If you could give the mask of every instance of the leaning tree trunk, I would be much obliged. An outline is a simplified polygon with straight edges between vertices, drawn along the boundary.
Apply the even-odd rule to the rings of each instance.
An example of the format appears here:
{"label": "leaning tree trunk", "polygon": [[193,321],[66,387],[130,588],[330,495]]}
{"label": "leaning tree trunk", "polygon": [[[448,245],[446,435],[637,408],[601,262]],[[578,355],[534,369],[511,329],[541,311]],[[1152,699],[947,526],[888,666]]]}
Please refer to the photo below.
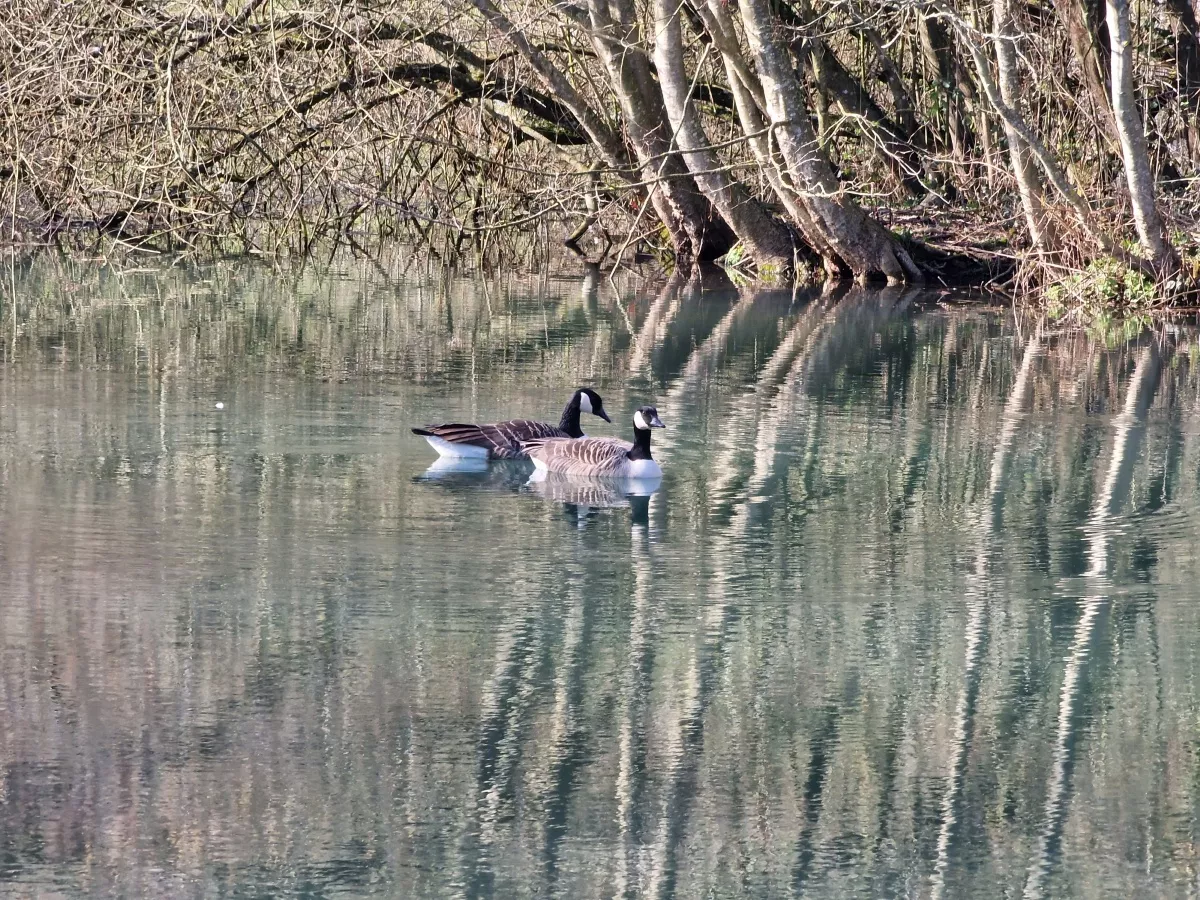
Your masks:
{"label": "leaning tree trunk", "polygon": [[700,189],[719,211],[760,267],[786,270],[793,264],[792,239],[786,228],[769,214],[723,166],[704,130],[692,102],[691,87],[686,76],[678,0],[653,0],[656,30],[654,57],[665,107],[675,133],[675,140]]}
{"label": "leaning tree trunk", "polygon": [[[1051,230],[1047,220],[1043,188],[1028,146],[1021,134],[1005,118],[1004,129],[1009,148],[1010,159],[1031,239],[1039,250],[1053,249]],[[1012,109],[1019,109],[1020,85],[1010,0],[993,0],[993,24],[998,86],[1004,103]]]}
{"label": "leaning tree trunk", "polygon": [[1142,244],[1156,269],[1172,271],[1178,267],[1178,259],[1166,235],[1164,226],[1155,205],[1154,181],[1151,173],[1148,147],[1137,105],[1133,82],[1129,6],[1128,0],[1105,0],[1111,47],[1111,76],[1112,104],[1136,227]]}
{"label": "leaning tree trunk", "polygon": [[755,60],[764,98],[772,136],[777,142],[790,174],[815,222],[844,265],[859,279],[881,274],[890,282],[921,279],[921,273],[897,241],[850,199],[841,194],[840,186],[810,124],[798,82],[785,49],[778,39],[768,0],[742,0],[741,12],[748,43]]}
{"label": "leaning tree trunk", "polygon": [[834,279],[841,277],[836,252],[827,241],[787,177],[786,163],[779,157],[777,145],[769,139],[762,110],[766,106],[761,87],[746,62],[736,38],[725,0],[708,0],[695,7],[714,44],[721,53],[741,126],[756,162],[774,192],[802,233],[807,244],[806,251],[813,251],[824,263],[827,274]]}
{"label": "leaning tree trunk", "polygon": [[791,42],[791,53],[806,66],[821,89],[837,106],[846,118],[862,122],[861,128],[869,150],[891,173],[902,190],[909,198],[923,198],[931,192],[920,153],[914,143],[915,129],[905,134],[897,122],[892,121],[855,76],[851,74],[828,43],[818,36],[807,36],[816,17],[807,0],[799,0],[794,11],[785,5],[780,7],[785,23],[807,33],[803,40]]}
{"label": "leaning tree trunk", "polygon": [[[489,0],[470,0],[491,25],[507,39],[536,71],[552,93],[575,117],[608,164],[628,179],[633,168],[624,142],[582,98],[563,74],[527,35]],[[654,189],[655,182],[665,175],[667,180],[686,175],[678,161],[672,164],[669,157],[658,161],[661,169],[643,173],[651,183],[650,200],[660,221],[667,229],[679,258],[710,258],[720,255],[731,243],[727,229],[719,219],[711,218],[701,198],[689,195],[687,180],[666,186],[661,192]],[[649,111],[641,123],[648,125]],[[646,159],[653,160],[656,154],[650,154]]]}
{"label": "leaning tree trunk", "polygon": [[[1089,203],[1070,181],[1066,173],[1045,144],[1023,118],[1018,110],[1004,99],[991,73],[990,65],[982,49],[973,43],[971,34],[963,34],[964,45],[972,57],[978,78],[990,106],[1000,117],[1008,134],[1015,134],[1027,148],[1057,192],[1070,204],[1077,216],[1078,224],[1104,252],[1126,265],[1148,274],[1153,274],[1154,270],[1149,262],[1127,251],[1097,223]],[[936,10],[944,15],[954,16],[944,0],[930,0]],[[960,21],[957,26],[965,31],[965,27]]]}
{"label": "leaning tree trunk", "polygon": [[[631,0],[588,0],[589,24],[593,42],[624,115],[630,140],[639,159],[644,180],[649,184],[649,198],[659,218],[669,231],[678,256],[704,260],[719,257],[731,248],[734,236],[701,192],[673,146],[666,113],[646,56],[634,48],[641,46]],[[617,13],[615,22],[609,9]]]}

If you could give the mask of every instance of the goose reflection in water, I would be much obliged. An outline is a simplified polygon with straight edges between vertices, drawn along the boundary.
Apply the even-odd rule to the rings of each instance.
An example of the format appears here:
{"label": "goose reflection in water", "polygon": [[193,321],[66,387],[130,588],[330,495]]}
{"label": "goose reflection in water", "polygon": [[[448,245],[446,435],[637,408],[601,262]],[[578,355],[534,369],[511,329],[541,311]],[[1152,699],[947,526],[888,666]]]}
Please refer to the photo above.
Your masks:
{"label": "goose reflection in water", "polygon": [[523,461],[502,461],[491,465],[487,458],[451,457],[440,457],[421,473],[413,478],[413,482],[434,482],[450,489],[489,489],[517,492],[524,486],[530,467]]}
{"label": "goose reflection in water", "polygon": [[630,507],[633,525],[647,525],[649,517],[649,504],[651,496],[659,490],[662,480],[662,475],[644,478],[595,477],[571,475],[535,470],[528,480],[528,486],[534,493],[564,504],[569,515],[582,527],[602,509]]}

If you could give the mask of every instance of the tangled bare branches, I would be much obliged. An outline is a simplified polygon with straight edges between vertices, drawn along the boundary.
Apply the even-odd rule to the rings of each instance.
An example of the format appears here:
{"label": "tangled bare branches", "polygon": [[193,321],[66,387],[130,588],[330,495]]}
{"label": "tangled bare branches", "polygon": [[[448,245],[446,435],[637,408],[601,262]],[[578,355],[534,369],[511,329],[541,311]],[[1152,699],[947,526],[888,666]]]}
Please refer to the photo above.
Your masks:
{"label": "tangled bare branches", "polygon": [[[808,265],[834,275],[904,280],[994,268],[997,260],[1033,260],[1048,273],[1105,256],[1166,285],[1195,284],[1200,246],[1200,31],[1190,0],[1059,0],[1038,6],[1003,0],[740,0],[471,0],[284,3],[261,0],[196,0],[178,5],[14,0],[0,14],[0,214],[8,241],[90,241],[99,236],[159,250],[200,247],[241,252],[306,251],[325,241],[368,244],[397,237],[451,254],[473,251],[518,252],[514,237],[537,225],[582,253],[639,245],[676,259],[749,258],[764,273]],[[974,210],[991,235],[971,248],[934,236],[947,230],[941,211]],[[897,217],[887,208],[915,226],[910,233],[888,230]]]}
{"label": "tangled bare branches", "polygon": [[282,12],[279,4],[250,0],[235,11],[189,8],[169,16],[160,5],[92,3],[55,4],[18,0],[3,14],[4,78],[0,94],[4,167],[0,171],[7,238],[44,239],[91,232],[163,249],[205,242],[241,251],[305,250],[321,239],[396,233],[423,239],[434,230],[460,244],[556,208],[553,189],[529,190],[537,175],[560,170],[561,149],[587,142],[561,102],[514,76],[506,60],[489,57],[481,26],[452,37],[418,16],[419,3],[363,8],[328,2]]}

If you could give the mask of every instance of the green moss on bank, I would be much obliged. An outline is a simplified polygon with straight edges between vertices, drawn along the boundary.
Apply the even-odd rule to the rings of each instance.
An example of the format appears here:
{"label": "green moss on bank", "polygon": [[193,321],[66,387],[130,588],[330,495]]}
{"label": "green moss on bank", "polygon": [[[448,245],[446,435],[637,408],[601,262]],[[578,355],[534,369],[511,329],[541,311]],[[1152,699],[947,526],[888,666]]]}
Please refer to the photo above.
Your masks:
{"label": "green moss on bank", "polygon": [[1045,289],[1046,317],[1052,321],[1071,319],[1083,325],[1093,336],[1107,344],[1116,344],[1138,333],[1148,325],[1151,314],[1166,307],[1166,300],[1152,279],[1111,259],[1099,259],[1089,263],[1085,269],[1068,275]]}

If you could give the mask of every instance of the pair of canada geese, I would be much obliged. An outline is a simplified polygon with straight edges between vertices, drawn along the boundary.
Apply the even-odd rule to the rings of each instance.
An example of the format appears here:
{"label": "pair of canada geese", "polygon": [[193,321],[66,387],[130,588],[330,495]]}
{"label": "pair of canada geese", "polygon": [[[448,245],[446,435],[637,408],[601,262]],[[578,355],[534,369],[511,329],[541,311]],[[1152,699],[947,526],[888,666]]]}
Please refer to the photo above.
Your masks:
{"label": "pair of canada geese", "polygon": [[582,476],[641,479],[661,477],[661,469],[651,455],[650,444],[651,428],[664,426],[654,407],[645,405],[634,413],[634,443],[614,438],[587,438],[580,427],[580,413],[591,413],[611,423],[600,396],[590,388],[579,388],[564,409],[559,426],[526,419],[517,419],[485,425],[451,423],[411,429],[424,438],[441,456],[478,459],[503,459],[530,458],[539,471]]}

